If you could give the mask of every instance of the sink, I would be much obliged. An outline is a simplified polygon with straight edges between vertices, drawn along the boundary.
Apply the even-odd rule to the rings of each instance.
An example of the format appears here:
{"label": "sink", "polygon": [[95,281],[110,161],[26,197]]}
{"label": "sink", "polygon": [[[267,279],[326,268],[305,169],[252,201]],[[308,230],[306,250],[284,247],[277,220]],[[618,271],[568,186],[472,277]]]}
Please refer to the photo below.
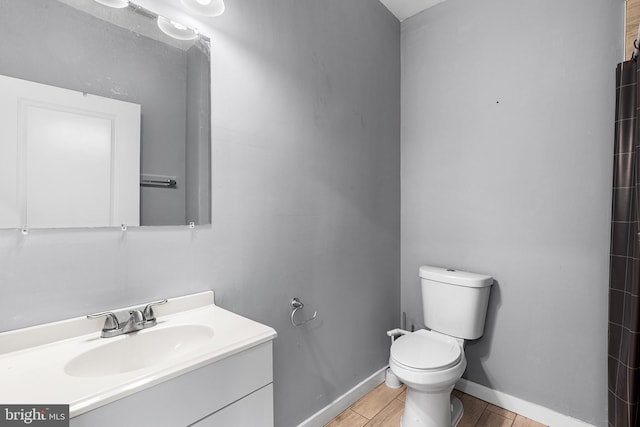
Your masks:
{"label": "sink", "polygon": [[[155,310],[157,325],[142,330],[109,338],[100,338],[104,319],[89,319],[83,316],[0,333],[0,403],[21,405],[25,402],[42,402],[68,404],[72,425],[113,425],[120,415],[96,423],[92,411],[109,411],[110,403],[144,391],[155,396],[152,402],[165,402],[159,406],[129,413],[119,425],[139,425],[138,415],[153,420],[152,425],[192,425],[194,421],[178,422],[174,416],[185,411],[175,411],[174,401],[179,396],[166,395],[155,385],[173,383],[179,378],[190,378],[188,382],[210,384],[213,379],[230,378],[232,387],[222,387],[224,405],[241,397],[229,394],[228,390],[240,391],[239,382],[229,367],[240,363],[253,374],[242,376],[257,386],[271,382],[271,341],[278,335],[272,328],[238,315],[215,305],[213,291],[203,292],[172,298]],[[201,399],[197,395],[204,388],[199,386],[194,389],[196,395],[177,393],[190,404]],[[143,308],[139,305],[112,309],[110,312],[125,314]],[[73,419],[86,415],[88,420],[74,424]],[[197,420],[211,413],[207,397],[207,412],[198,415]],[[218,372],[212,377],[203,376],[203,372],[214,372]],[[267,366],[264,371],[256,366]]]}
{"label": "sink", "polygon": [[80,354],[69,361],[64,368],[64,372],[68,375],[76,377],[101,377],[120,374],[141,369],[184,356],[202,346],[208,344],[214,335],[213,329],[203,325],[176,325],[176,326],[152,328],[114,338],[105,338],[105,344]]}

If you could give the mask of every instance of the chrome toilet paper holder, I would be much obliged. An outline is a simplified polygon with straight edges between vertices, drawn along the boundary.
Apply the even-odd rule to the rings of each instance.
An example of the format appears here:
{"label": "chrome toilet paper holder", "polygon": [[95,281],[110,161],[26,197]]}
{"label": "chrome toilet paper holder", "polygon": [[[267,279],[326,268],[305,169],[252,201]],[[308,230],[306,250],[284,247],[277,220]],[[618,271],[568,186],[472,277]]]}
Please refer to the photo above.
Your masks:
{"label": "chrome toilet paper holder", "polygon": [[293,326],[301,326],[309,322],[317,317],[317,311],[314,312],[313,316],[307,319],[300,322],[296,322],[295,319],[296,312],[304,307],[304,305],[298,297],[293,297],[290,302],[290,306],[292,310],[291,317],[291,322]]}

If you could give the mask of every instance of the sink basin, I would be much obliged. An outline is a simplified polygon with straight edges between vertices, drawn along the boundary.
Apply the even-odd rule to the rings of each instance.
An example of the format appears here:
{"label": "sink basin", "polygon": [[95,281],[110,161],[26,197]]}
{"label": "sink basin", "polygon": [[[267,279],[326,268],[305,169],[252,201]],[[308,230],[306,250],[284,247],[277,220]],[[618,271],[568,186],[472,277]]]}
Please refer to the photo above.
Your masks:
{"label": "sink basin", "polygon": [[69,361],[64,368],[65,374],[76,377],[100,377],[119,374],[142,369],[183,356],[208,343],[215,336],[212,328],[201,325],[178,325],[159,329],[152,328],[114,338],[105,338],[105,344],[82,353]]}

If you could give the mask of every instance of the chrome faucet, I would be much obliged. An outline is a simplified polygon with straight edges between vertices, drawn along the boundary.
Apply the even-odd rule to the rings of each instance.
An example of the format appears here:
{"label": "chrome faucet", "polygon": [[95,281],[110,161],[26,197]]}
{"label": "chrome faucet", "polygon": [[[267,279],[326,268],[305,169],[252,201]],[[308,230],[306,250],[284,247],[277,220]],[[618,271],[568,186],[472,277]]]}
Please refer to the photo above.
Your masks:
{"label": "chrome faucet", "polygon": [[125,334],[143,329],[144,327],[144,320],[142,312],[139,310],[134,310],[129,312],[130,316],[126,323],[122,328],[122,334]]}
{"label": "chrome faucet", "polygon": [[149,303],[141,310],[133,310],[129,311],[129,317],[122,327],[115,312],[104,312],[88,315],[87,318],[92,319],[106,316],[105,322],[101,333],[101,337],[108,338],[130,333],[154,326],[158,323],[152,307],[158,305],[164,304],[168,301],[166,299]]}

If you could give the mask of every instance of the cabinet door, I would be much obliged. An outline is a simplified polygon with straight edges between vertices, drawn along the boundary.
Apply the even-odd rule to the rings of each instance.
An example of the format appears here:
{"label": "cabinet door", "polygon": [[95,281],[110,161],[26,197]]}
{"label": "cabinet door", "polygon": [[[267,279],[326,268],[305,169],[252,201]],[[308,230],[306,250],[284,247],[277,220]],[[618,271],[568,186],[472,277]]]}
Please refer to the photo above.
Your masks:
{"label": "cabinet door", "polygon": [[190,427],[219,427],[240,426],[263,427],[274,427],[273,408],[273,385],[270,384],[230,405],[194,424]]}

